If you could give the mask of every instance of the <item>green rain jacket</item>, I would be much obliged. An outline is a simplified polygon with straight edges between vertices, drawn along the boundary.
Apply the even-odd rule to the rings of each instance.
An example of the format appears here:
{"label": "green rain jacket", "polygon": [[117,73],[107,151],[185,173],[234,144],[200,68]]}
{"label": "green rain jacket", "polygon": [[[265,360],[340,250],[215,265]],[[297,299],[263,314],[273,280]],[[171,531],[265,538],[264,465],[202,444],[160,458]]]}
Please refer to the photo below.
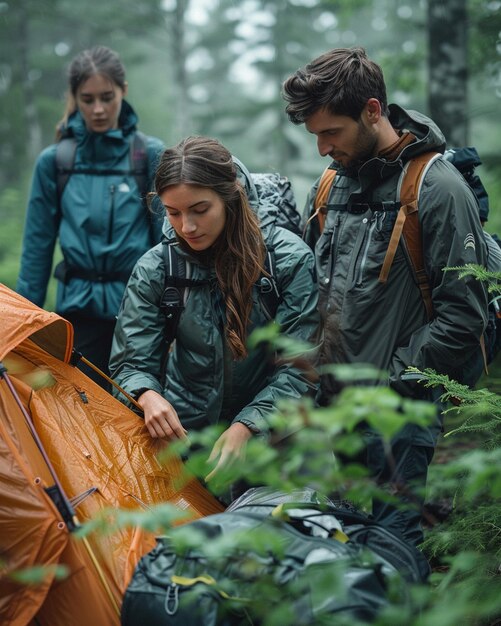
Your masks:
{"label": "green rain jacket", "polygon": [[[321,359],[323,363],[367,363],[389,373],[389,384],[404,396],[426,398],[429,391],[415,381],[405,380],[403,375],[407,367],[431,368],[461,381],[463,366],[479,347],[479,339],[486,325],[487,297],[484,286],[473,278],[459,279],[457,273],[443,269],[472,263],[486,265],[486,250],[475,197],[455,168],[442,157],[433,163],[425,177],[419,197],[419,215],[426,271],[431,285],[434,318],[428,321],[422,298],[401,243],[398,248],[386,284],[379,283],[378,279],[399,207],[397,186],[402,169],[410,158],[427,151],[444,152],[444,137],[433,122],[421,114],[390,105],[390,121],[395,128],[410,130],[418,139],[404,148],[396,160],[390,161],[377,157],[369,159],[353,174],[331,165],[338,170],[329,197],[325,229],[320,237],[316,226],[307,230],[307,241],[315,250],[319,288],[319,305],[324,324],[325,339]],[[335,381],[325,376],[322,385],[326,397],[335,392]],[[311,215],[318,181],[310,193],[304,215]]]}
{"label": "green rain jacket", "polygon": [[[55,243],[58,238],[67,265],[72,268],[100,273],[118,272],[129,276],[138,258],[160,240],[163,219],[151,215],[140,197],[136,179],[133,174],[71,174],[64,189],[59,207],[56,170],[56,143],[45,149],[37,159],[33,177],[31,193],[27,211],[20,270],[16,290],[39,306],[43,306],[52,266]],[[130,137],[136,130],[137,116],[129,104],[123,101],[119,119],[119,128],[102,133],[90,133],[78,111],[71,115],[62,135],[75,137],[77,142],[74,167],[102,170],[130,170]],[[66,284],[58,283],[56,309],[58,313],[78,312],[85,316],[103,319],[113,319],[117,314],[126,283],[118,280],[97,282],[74,277]],[[147,152],[149,187],[151,187],[158,158],[163,148],[162,142],[154,137],[147,137]]]}
{"label": "green rain jacket", "polygon": [[[224,310],[213,267],[205,265],[179,248],[179,253],[187,256],[192,268],[192,279],[209,281],[202,286],[190,287],[167,366],[165,384],[161,377],[162,364],[165,354],[165,316],[158,306],[165,286],[161,243],[145,254],[138,262],[128,284],[117,322],[110,363],[111,376],[130,394],[134,395],[140,390],[151,389],[163,395],[175,408],[185,428],[197,429],[209,424],[241,422],[256,433],[267,432],[266,417],[279,399],[298,398],[315,392],[316,386],[290,363],[273,364],[265,347],[256,348],[242,361],[233,361],[224,334]],[[307,246],[294,234],[281,228],[273,228],[266,237],[267,248],[273,251],[275,262],[275,279],[281,296],[275,318],[285,336],[304,341],[309,341],[317,331],[319,317],[317,307],[318,296],[313,255]],[[254,305],[252,309],[249,332],[268,323],[256,285],[253,294]],[[170,226],[166,232],[168,241],[176,238]]]}

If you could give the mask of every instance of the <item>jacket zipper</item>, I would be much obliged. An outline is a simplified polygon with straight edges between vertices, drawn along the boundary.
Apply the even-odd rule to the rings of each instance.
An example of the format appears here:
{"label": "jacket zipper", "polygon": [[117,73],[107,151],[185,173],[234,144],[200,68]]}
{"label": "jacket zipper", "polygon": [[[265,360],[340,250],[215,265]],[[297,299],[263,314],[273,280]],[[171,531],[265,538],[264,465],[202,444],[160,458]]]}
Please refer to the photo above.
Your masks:
{"label": "jacket zipper", "polygon": [[[113,221],[114,216],[115,200],[115,185],[111,184],[109,189],[110,189],[111,198],[107,232],[107,244],[110,245],[112,241]],[[106,315],[108,311],[108,304],[107,300],[106,289],[102,289],[103,303],[102,309]],[[103,258],[102,270],[104,275],[108,271],[107,254]]]}
{"label": "jacket zipper", "polygon": [[367,225],[364,235],[364,238],[361,245],[362,253],[360,264],[356,273],[356,278],[355,282],[356,286],[361,286],[368,255],[370,243],[372,239],[372,235],[376,226],[376,217],[373,215],[370,220],[370,224],[367,229]]}
{"label": "jacket zipper", "polygon": [[111,199],[111,203],[109,217],[108,225],[107,240],[107,244],[111,244],[112,240],[113,224],[115,205],[115,189],[116,189],[115,185],[111,185],[110,187]]}
{"label": "jacket zipper", "polygon": [[[323,280],[324,284],[327,285],[331,282],[334,265],[334,254],[336,250],[339,232],[339,228],[341,220],[340,214],[338,213],[335,218],[333,230],[330,241],[328,261],[327,269],[326,274]],[[329,311],[331,307],[330,299],[327,306],[327,311]]]}

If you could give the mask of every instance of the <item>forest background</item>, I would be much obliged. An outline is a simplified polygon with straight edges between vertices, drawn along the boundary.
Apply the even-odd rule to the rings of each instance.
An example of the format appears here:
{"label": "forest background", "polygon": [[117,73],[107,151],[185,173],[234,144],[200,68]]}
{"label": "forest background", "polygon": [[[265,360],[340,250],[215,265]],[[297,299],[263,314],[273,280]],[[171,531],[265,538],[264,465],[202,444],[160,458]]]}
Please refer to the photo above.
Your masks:
{"label": "forest background", "polygon": [[[390,101],[429,114],[442,128],[450,146],[476,145],[483,162],[480,171],[492,201],[487,231],[501,233],[501,2],[497,0],[146,0],[86,0],[85,4],[66,0],[0,0],[0,281],[13,288],[17,277],[25,212],[34,162],[40,151],[54,140],[55,125],[63,114],[68,62],[82,49],[101,43],[118,51],[126,66],[130,100],[139,115],[141,130],[172,145],[188,134],[206,134],[220,139],[253,171],[278,171],[291,179],[301,209],[308,190],[328,162],[318,157],[314,138],[288,122],[280,92],[284,78],[322,52],[335,47],[363,46],[384,69]],[[46,307],[53,308],[55,287],[52,283]]]}
{"label": "forest background", "polygon": [[[329,48],[362,45],[384,69],[390,101],[429,114],[443,130],[449,146],[474,145],[484,162],[478,171],[490,195],[491,212],[486,227],[490,233],[501,233],[501,0],[106,0],[0,0],[0,281],[13,288],[18,274],[23,227],[33,167],[39,151],[54,141],[55,127],[64,110],[67,64],[80,50],[100,43],[116,50],[126,64],[130,101],[139,116],[141,131],[160,137],[169,146],[188,134],[206,134],[220,139],[253,171],[278,171],[291,179],[301,209],[309,188],[329,161],[318,156],[314,138],[287,121],[280,92],[283,78]],[[439,626],[501,624],[499,582],[501,555],[501,526],[499,519],[501,488],[501,394],[493,397],[480,390],[468,402],[476,411],[465,418],[447,415],[449,445],[438,450],[429,481],[430,502],[444,503],[447,517],[453,501],[455,514],[447,527],[430,530],[425,553],[432,557],[436,578],[429,610],[415,619],[396,610],[394,619],[382,618],[381,625]],[[499,358],[488,386],[501,385]],[[54,280],[50,287],[46,308],[54,307]],[[452,432],[456,424],[464,424],[463,439]],[[293,458],[303,458],[299,446]],[[363,398],[363,406],[370,410],[372,405]],[[457,466],[450,462],[453,454],[458,458]],[[453,397],[461,397],[461,391],[454,389]],[[330,441],[320,432],[319,441]],[[431,512],[440,519],[438,508]]]}

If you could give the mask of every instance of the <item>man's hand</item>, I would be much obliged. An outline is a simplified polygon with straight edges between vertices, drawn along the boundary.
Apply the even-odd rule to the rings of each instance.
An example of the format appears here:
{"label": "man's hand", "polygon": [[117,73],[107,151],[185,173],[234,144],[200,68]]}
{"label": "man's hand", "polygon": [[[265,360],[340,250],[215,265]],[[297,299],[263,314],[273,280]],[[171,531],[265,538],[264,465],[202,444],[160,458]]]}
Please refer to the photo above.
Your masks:
{"label": "man's hand", "polygon": [[170,440],[186,438],[187,432],[183,427],[175,410],[171,404],[162,396],[158,393],[152,390],[147,390],[138,397],[137,401],[144,411],[145,424],[150,434],[154,438],[161,438],[165,437]]}
{"label": "man's hand", "polygon": [[208,460],[209,463],[214,462],[218,459],[215,468],[206,476],[205,480],[209,481],[224,467],[228,467],[238,460],[243,460],[245,457],[245,443],[252,437],[253,432],[242,423],[236,422],[229,427],[219,438],[214,445]]}

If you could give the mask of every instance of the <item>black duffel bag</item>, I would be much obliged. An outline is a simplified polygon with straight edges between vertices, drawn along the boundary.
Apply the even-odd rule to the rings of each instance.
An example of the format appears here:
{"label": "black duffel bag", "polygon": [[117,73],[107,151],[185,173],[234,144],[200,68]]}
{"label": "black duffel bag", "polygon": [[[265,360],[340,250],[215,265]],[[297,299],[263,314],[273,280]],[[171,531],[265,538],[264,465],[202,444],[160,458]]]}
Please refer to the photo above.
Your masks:
{"label": "black duffel bag", "polygon": [[141,559],[124,596],[121,619],[122,626],[226,626],[266,624],[271,614],[275,623],[302,625],[348,623],[352,620],[371,622],[388,603],[390,593],[401,602],[407,598],[410,583],[424,583],[428,574],[428,563],[420,552],[380,525],[349,507],[339,506],[308,488],[288,494],[257,487],[246,492],[224,512],[197,520],[172,531],[170,537],[159,537],[155,548]]}

